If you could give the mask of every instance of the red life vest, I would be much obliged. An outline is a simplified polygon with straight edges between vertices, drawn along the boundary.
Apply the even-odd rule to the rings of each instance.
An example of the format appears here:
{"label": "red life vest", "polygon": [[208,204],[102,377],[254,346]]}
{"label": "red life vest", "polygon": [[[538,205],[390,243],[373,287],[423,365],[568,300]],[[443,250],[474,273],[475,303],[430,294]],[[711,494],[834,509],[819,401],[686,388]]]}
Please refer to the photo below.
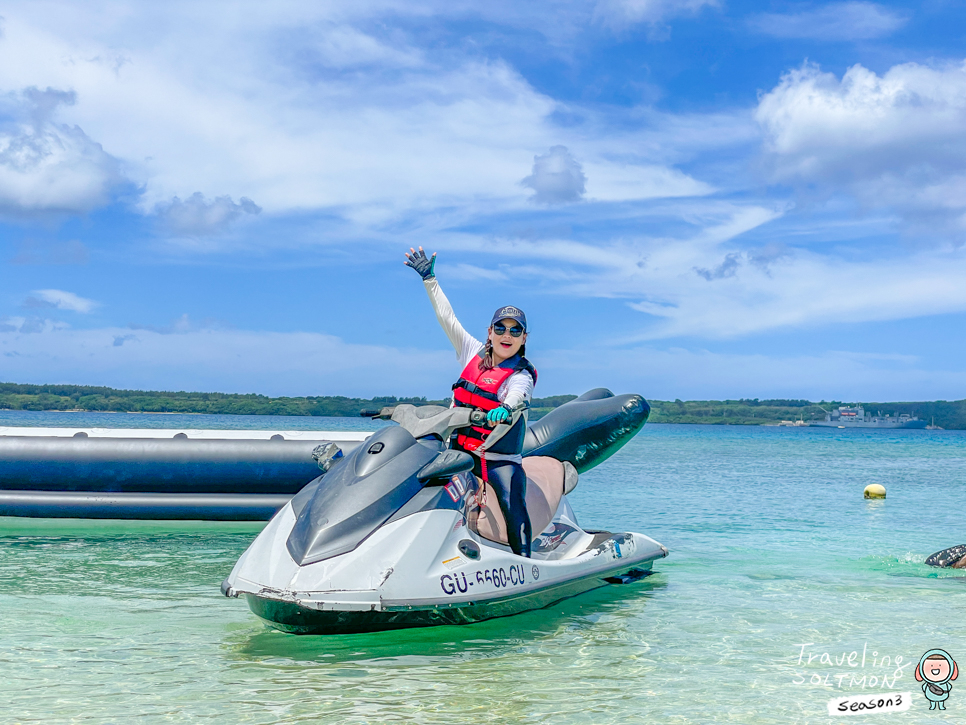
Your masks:
{"label": "red life vest", "polygon": [[[458,381],[453,385],[455,406],[472,407],[488,411],[495,409],[501,405],[498,395],[499,388],[511,375],[524,370],[529,371],[536,384],[537,372],[526,358],[519,357],[505,361],[511,365],[483,368],[483,354],[473,358],[464,369]],[[522,449],[525,431],[522,417],[511,430],[498,441],[492,450],[501,453],[519,453]],[[473,426],[461,429],[457,435],[457,445],[468,451],[473,451],[480,447],[491,432],[493,428]]]}

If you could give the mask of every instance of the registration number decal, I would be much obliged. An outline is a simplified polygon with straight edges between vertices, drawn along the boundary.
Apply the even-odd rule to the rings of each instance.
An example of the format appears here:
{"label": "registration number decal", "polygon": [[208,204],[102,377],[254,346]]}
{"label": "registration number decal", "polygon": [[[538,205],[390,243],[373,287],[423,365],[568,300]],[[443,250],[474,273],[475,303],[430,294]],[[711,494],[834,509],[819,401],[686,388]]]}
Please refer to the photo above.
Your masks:
{"label": "registration number decal", "polygon": [[519,586],[525,584],[525,569],[523,565],[512,565],[514,566],[477,570],[469,573],[443,574],[440,578],[440,585],[443,592],[448,595],[453,595],[458,592],[467,593],[470,587],[489,584],[496,588],[506,588]]}

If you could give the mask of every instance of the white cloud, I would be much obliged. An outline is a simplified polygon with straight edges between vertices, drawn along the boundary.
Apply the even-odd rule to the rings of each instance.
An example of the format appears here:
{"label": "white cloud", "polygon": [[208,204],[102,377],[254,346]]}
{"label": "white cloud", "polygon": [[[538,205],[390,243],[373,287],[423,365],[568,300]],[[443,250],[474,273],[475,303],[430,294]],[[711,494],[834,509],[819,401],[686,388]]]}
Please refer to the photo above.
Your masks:
{"label": "white cloud", "polygon": [[347,24],[322,23],[309,29],[311,31],[306,49],[309,58],[325,67],[344,69],[376,65],[384,67],[405,68],[417,67],[426,62],[418,49],[390,45]]}
{"label": "white cloud", "polygon": [[623,28],[644,23],[654,25],[675,17],[694,15],[706,7],[716,7],[720,5],[719,0],[598,0],[595,9],[595,17],[606,26],[613,28]]}
{"label": "white cloud", "polygon": [[2,316],[0,319],[0,333],[19,333],[23,335],[57,331],[70,328],[69,326],[63,323],[35,316],[28,317],[16,316]]}
{"label": "white cloud", "polygon": [[[507,62],[485,58],[494,46],[464,47],[424,41],[422,18],[488,18],[506,28],[574,39],[593,19],[614,29],[659,28],[676,17],[710,13],[719,3],[706,0],[606,0],[582,5],[454,2],[236,3],[229,23],[221,6],[175,0],[162,6],[55,2],[11,4],[0,40],[0,89],[58,88],[6,96],[15,120],[0,130],[27,150],[54,149],[15,186],[26,197],[12,200],[0,167],[0,206],[81,211],[98,206],[122,171],[142,189],[139,203],[184,250],[259,251],[311,244],[423,244],[454,252],[447,258],[454,280],[526,281],[553,293],[610,298],[641,311],[639,337],[735,337],[778,328],[923,315],[965,309],[954,279],[966,270],[956,249],[885,259],[886,252],[809,252],[803,237],[769,237],[763,226],[785,214],[786,205],[762,200],[745,169],[748,150],[764,136],[764,164],[770,180],[837,198],[843,190],[883,212],[861,226],[868,237],[890,231],[891,210],[910,223],[953,232],[966,228],[966,83],[962,66],[899,65],[880,76],[857,65],[841,79],[808,65],[788,75],[752,109],[692,114],[559,101],[540,92]],[[273,345],[271,334],[220,330],[182,318],[155,328],[65,332],[62,339],[80,360],[87,344],[105,347],[84,370],[95,376],[121,358],[136,377],[141,354],[167,346],[204,361],[203,342]],[[871,37],[892,31],[903,19],[878,5],[852,2],[756,18],[774,33],[801,36],[814,26],[829,36]],[[37,318],[6,318],[0,329],[38,341],[55,323]],[[18,261],[50,260],[63,255],[25,244]],[[383,351],[319,341],[321,346],[359,357]],[[900,289],[886,304],[868,279]],[[553,150],[537,157],[527,190],[519,183],[536,150]],[[161,357],[167,370],[182,374],[175,356]],[[66,307],[34,294],[34,306]],[[534,200],[559,206],[535,209],[526,199],[534,191]],[[267,352],[256,361],[272,368],[277,359]],[[296,345],[285,337],[279,344],[297,358]],[[498,259],[493,270],[466,263]],[[847,290],[828,303],[831,285]],[[261,380],[250,367],[241,382]],[[312,380],[300,367],[293,380]],[[559,42],[560,57],[575,52]],[[699,168],[698,178],[676,168]]]}
{"label": "white cloud", "polygon": [[472,282],[482,281],[495,282],[506,282],[509,278],[504,272],[496,269],[483,268],[473,265],[462,263],[441,268],[441,272],[448,279]]}
{"label": "white cloud", "polygon": [[[580,241],[571,239],[475,236],[466,234],[443,236],[438,248],[490,254],[513,264],[513,270],[524,269],[523,261],[541,260],[543,264],[539,267],[549,278],[574,280],[564,288],[568,293],[590,296],[617,297],[640,293],[641,289],[650,287],[653,279],[663,279],[673,287],[679,274],[693,275],[692,265],[707,264],[713,258],[720,256],[719,246],[780,216],[782,209],[707,200],[691,201],[672,200],[644,211],[632,210],[623,221],[637,228],[658,227],[667,219],[686,220],[687,228],[679,237],[621,237],[611,240]],[[567,266],[576,266],[582,273],[577,275],[568,274]],[[594,216],[581,217],[586,222],[594,222]]]}
{"label": "white cloud", "polygon": [[140,389],[157,389],[160,385],[169,389],[232,392],[257,392],[269,395],[428,395],[446,398],[453,371],[452,351],[430,351],[352,344],[330,335],[298,332],[286,333],[209,329],[197,329],[174,335],[142,329],[134,335],[125,328],[59,329],[49,325],[28,336],[15,325],[0,321],[0,357],[6,378],[27,382],[68,382]]}
{"label": "white cloud", "polygon": [[[317,22],[322,10],[287,5],[269,12],[256,4],[238,8],[236,22],[225,24],[220,9],[195,5],[165,14],[137,13],[110,22],[63,3],[61,21],[52,23],[50,5],[36,15],[28,5],[6,11],[5,35],[0,44],[0,88],[43,83],[74,89],[77,100],[70,113],[94,138],[110,140],[109,152],[127,161],[135,178],[143,185],[143,210],[200,192],[207,197],[252,198],[270,213],[361,205],[395,209],[478,195],[523,200],[518,164],[544,143],[554,102],[535,91],[505,63],[445,58],[445,65],[403,65],[361,49],[355,72],[331,74],[305,64],[305,53],[318,54],[319,39],[307,36],[303,26]],[[339,43],[339,66],[350,64],[349,49],[366,47],[358,31],[351,43]],[[118,67],[106,59],[117,53],[120,47],[129,61]],[[400,40],[394,49],[406,55],[417,53]],[[137,42],[148,35],[170,39],[159,43]],[[346,34],[321,24],[321,34]]]}
{"label": "white cloud", "polygon": [[771,180],[830,191],[847,190],[868,207],[889,207],[899,212],[908,223],[940,235],[946,233],[962,236],[966,231],[966,95],[966,64],[932,67],[911,63],[894,66],[881,76],[857,64],[849,69],[841,80],[809,63],[785,75],[778,86],[761,97],[755,116],[764,134],[765,161]]}
{"label": "white cloud", "polygon": [[587,177],[587,197],[594,201],[617,201],[680,197],[704,196],[715,191],[713,186],[670,167],[647,164],[614,163],[601,160],[583,164]]}
{"label": "white cloud", "polygon": [[[640,133],[605,133],[608,113],[595,110],[587,124],[562,130],[553,118],[563,105],[534,89],[518,72],[501,60],[481,60],[479,54],[421,48],[392,23],[374,23],[372,18],[497,12],[491,9],[396,3],[352,6],[240,3],[230,24],[217,6],[173,2],[161,10],[125,11],[123,4],[97,10],[56,2],[41,6],[23,5],[5,9],[5,32],[0,42],[0,87],[49,86],[72,89],[77,102],[63,112],[124,163],[125,172],[141,187],[140,208],[147,213],[198,192],[207,200],[252,198],[271,215],[324,209],[366,229],[442,206],[485,204],[489,210],[520,208],[526,200],[519,173],[535,150],[557,144],[580,149],[581,163],[602,173],[590,180],[587,191],[603,199],[706,193],[707,187],[671,167],[666,132],[642,122]],[[537,27],[545,21],[536,13],[523,18],[511,11],[508,22]],[[580,13],[570,6],[556,14]]]}
{"label": "white cloud", "polygon": [[[637,274],[639,289],[648,289],[647,298],[630,306],[653,317],[652,323],[632,339],[657,339],[686,336],[723,339],[749,335],[775,329],[902,319],[966,311],[966,287],[960,281],[966,277],[966,251],[955,249],[926,251],[910,257],[858,261],[795,250],[793,255],[787,251],[764,268],[756,262],[754,253],[733,252],[708,264],[706,270],[694,265],[688,273],[655,275],[646,269]],[[621,280],[608,280],[611,288],[618,288]],[[624,279],[623,288],[628,289],[632,280]]]}
{"label": "white cloud", "polygon": [[54,308],[83,313],[90,313],[99,303],[66,291],[54,289],[34,290],[31,296],[24,299],[23,306],[27,308]]}
{"label": "white cloud", "polygon": [[577,393],[596,386],[606,386],[616,393],[636,392],[657,400],[690,399],[783,398],[819,400],[920,400],[957,399],[966,384],[966,370],[932,369],[925,361],[909,355],[832,351],[814,354],[786,355],[722,353],[704,349],[647,346],[606,350],[550,350],[541,352],[540,381],[561,386],[546,394],[569,392]]}
{"label": "white cloud", "polygon": [[236,205],[229,196],[223,196],[207,201],[201,192],[196,192],[183,201],[177,197],[167,204],[159,205],[157,213],[160,221],[168,229],[178,235],[201,236],[219,233],[227,229],[230,224],[244,214],[257,215],[263,210],[250,199],[242,197]]}
{"label": "white cloud", "polygon": [[118,161],[107,153],[77,126],[57,123],[53,120],[59,109],[75,104],[74,92],[29,87],[19,93],[8,94],[0,100],[0,115],[7,117],[0,125],[0,211],[16,213],[59,212],[85,212],[107,202],[111,188],[123,182]]}
{"label": "white cloud", "polygon": [[863,40],[887,36],[905,24],[907,18],[876,3],[854,1],[833,3],[814,9],[796,13],[779,14],[775,13],[765,13],[753,16],[749,21],[752,27],[763,33],[780,38],[796,38],[829,41],[852,40]]}
{"label": "white cloud", "polygon": [[565,146],[557,145],[551,147],[547,154],[535,156],[531,174],[520,182],[523,186],[533,189],[536,193],[529,199],[535,203],[553,205],[579,201],[586,191],[586,178],[581,165],[568,150]]}
{"label": "white cloud", "polygon": [[[23,382],[91,384],[134,389],[167,389],[230,392],[255,392],[268,395],[347,395],[365,397],[377,395],[420,395],[444,399],[454,373],[452,349],[432,351],[348,343],[334,336],[317,333],[198,329],[174,336],[143,329],[134,334],[124,328],[70,329],[41,319],[24,331],[27,319],[0,318],[0,355],[6,377]],[[637,392],[656,399],[702,399],[722,397],[780,397],[820,399],[913,400],[950,399],[966,385],[966,371],[930,369],[916,356],[836,351],[812,355],[724,354],[704,349],[646,346],[587,349],[585,345],[575,349],[540,349],[539,356],[543,395],[579,392],[602,385],[616,392]]]}
{"label": "white cloud", "polygon": [[[437,248],[469,254],[484,252],[512,266],[512,279],[555,295],[621,300],[642,313],[640,324],[621,332],[626,341],[678,338],[735,339],[774,330],[905,319],[966,311],[966,248],[932,246],[913,253],[901,248],[869,255],[847,247],[811,249],[786,242],[783,231],[769,236],[766,225],[783,217],[786,208],[736,204],[718,200],[670,200],[636,212],[625,221],[628,228],[665,230],[667,218],[685,226],[677,235],[639,235],[587,241],[556,238],[509,238],[460,235],[448,238]],[[593,217],[580,217],[584,223],[593,223]],[[753,231],[754,242],[745,239]]]}

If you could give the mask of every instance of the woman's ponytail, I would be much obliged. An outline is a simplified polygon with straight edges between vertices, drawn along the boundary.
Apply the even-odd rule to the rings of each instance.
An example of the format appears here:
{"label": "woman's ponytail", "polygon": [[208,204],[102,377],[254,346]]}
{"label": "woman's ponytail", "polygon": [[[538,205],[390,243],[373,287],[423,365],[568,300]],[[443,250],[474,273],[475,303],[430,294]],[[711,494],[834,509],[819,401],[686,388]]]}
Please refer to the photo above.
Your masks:
{"label": "woman's ponytail", "polygon": [[493,346],[489,336],[485,344],[483,360],[481,361],[481,370],[488,370],[494,368],[493,357]]}
{"label": "woman's ponytail", "polygon": [[[487,338],[484,348],[484,354],[480,366],[480,370],[488,370],[494,368],[493,355],[493,346],[492,342],[489,338],[489,330]],[[517,354],[521,357],[525,357],[526,353],[526,345],[524,342]]]}

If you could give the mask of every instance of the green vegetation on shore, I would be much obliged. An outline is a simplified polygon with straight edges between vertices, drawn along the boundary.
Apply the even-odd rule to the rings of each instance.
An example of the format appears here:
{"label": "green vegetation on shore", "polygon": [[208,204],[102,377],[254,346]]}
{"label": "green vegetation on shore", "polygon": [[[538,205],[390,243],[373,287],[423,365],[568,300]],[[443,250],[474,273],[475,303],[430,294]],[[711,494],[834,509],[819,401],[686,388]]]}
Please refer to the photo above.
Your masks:
{"label": "green vegetation on shore", "polygon": [[[739,400],[684,401],[678,400],[671,402],[649,400],[652,408],[650,422],[749,425],[773,425],[781,421],[824,420],[826,412],[851,402],[833,401],[815,403],[807,400],[774,400],[743,399]],[[954,401],[908,402],[860,402],[867,412],[897,415],[905,413],[936,424],[946,429],[966,429],[966,400]]]}
{"label": "green vegetation on shore", "polygon": [[[44,411],[143,412],[257,415],[356,416],[362,411],[400,403],[427,404],[448,404],[448,401],[387,396],[364,399],[335,396],[283,397],[274,398],[253,394],[238,394],[121,390],[105,387],[66,385],[30,385],[0,383],[0,409]],[[670,401],[648,400],[652,407],[650,422],[749,425],[773,425],[783,420],[822,420],[825,412],[845,403],[837,401],[815,403],[804,400],[741,400],[716,401]],[[966,429],[966,400],[924,402],[862,403],[868,411],[894,414],[903,413],[914,415],[948,429]],[[561,395],[534,399],[531,417],[537,418],[577,396]]]}
{"label": "green vegetation on shore", "polygon": [[[429,400],[423,397],[403,398],[388,396],[364,399],[339,396],[281,397],[275,398],[254,394],[238,394],[156,391],[120,390],[106,387],[67,385],[35,385],[0,383],[0,409],[14,410],[107,412],[232,414],[237,415],[358,416],[361,411],[375,409],[400,403],[449,405],[449,400]],[[537,418],[576,396],[566,395],[533,399],[532,415]]]}
{"label": "green vegetation on shore", "polygon": [[356,416],[363,410],[401,403],[427,404],[435,402],[422,398],[379,397],[371,399],[361,399],[338,396],[300,397],[281,397],[275,398],[254,394],[240,394],[122,390],[105,387],[64,385],[27,385],[0,383],[0,409],[45,411],[134,412],[189,413],[251,415]]}

